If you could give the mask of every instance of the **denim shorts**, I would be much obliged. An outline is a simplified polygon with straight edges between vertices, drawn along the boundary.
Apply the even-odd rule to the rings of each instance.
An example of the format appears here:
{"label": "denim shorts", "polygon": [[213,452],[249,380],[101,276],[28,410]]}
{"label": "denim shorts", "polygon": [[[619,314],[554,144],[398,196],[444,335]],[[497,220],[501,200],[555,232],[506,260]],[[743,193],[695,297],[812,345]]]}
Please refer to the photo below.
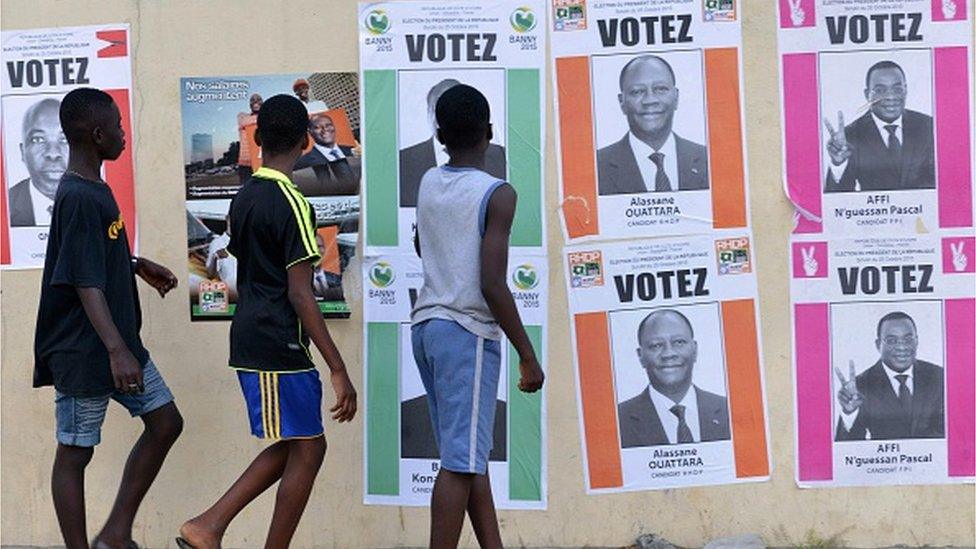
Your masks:
{"label": "denim shorts", "polygon": [[137,394],[128,394],[115,391],[109,395],[89,397],[75,397],[55,392],[57,442],[64,445],[83,447],[93,447],[100,443],[102,426],[110,399],[115,400],[127,409],[132,417],[141,416],[160,408],[174,400],[173,395],[150,358],[143,368],[143,378],[144,392]]}
{"label": "denim shorts", "polygon": [[468,331],[456,322],[434,318],[412,326],[412,343],[413,353],[427,396],[433,429],[438,447],[442,468],[455,472],[486,474],[492,444],[497,392],[500,374],[500,342],[483,338]]}

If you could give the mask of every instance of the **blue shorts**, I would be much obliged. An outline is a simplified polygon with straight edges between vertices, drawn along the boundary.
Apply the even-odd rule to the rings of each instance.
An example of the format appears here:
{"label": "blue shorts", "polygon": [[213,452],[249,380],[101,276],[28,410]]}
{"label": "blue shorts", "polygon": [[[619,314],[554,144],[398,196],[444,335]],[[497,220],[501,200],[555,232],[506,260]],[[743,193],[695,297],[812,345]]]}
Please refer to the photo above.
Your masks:
{"label": "blue shorts", "polygon": [[430,319],[412,327],[412,344],[414,357],[427,394],[433,430],[438,447],[442,468],[455,472],[485,474],[492,445],[495,408],[500,371],[500,342],[483,338],[473,334],[455,322],[441,319]]}
{"label": "blue shorts", "polygon": [[238,376],[245,400],[252,434],[261,439],[277,440],[295,438],[311,438],[324,435],[324,431],[321,408],[322,404],[322,386],[318,371],[314,369],[297,372],[267,372],[238,370]]}
{"label": "blue shorts", "polygon": [[145,415],[173,401],[174,397],[151,359],[143,367],[143,378],[144,392],[137,394],[114,392],[108,395],[92,397],[77,397],[66,395],[56,391],[55,397],[57,441],[63,445],[83,447],[93,447],[100,443],[101,429],[110,399],[122,404],[133,417]]}

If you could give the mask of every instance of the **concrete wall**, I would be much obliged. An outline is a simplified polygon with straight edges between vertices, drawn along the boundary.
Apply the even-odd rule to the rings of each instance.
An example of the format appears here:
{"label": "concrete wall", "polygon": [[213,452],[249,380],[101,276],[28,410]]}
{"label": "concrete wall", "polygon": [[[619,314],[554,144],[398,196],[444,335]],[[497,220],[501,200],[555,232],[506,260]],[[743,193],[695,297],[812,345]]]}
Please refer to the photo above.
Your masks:
{"label": "concrete wall", "polygon": [[[968,486],[799,490],[793,482],[793,411],[785,245],[793,211],[782,194],[776,43],[773,1],[747,0],[744,9],[746,99],[753,224],[757,242],[768,403],[774,470],[768,483],[587,497],[584,493],[566,298],[560,269],[551,269],[548,402],[549,508],[546,512],[501,512],[502,537],[511,546],[627,544],[640,532],[660,532],[676,543],[695,546],[713,537],[751,531],[780,546],[833,537],[855,547],[897,544],[974,544],[974,487]],[[2,29],[127,22],[131,25],[134,80],[136,185],[142,252],[181,273],[186,263],[183,168],[178,77],[316,71],[357,71],[356,3],[351,0],[288,1],[192,0],[2,0]],[[262,446],[247,433],[236,378],[226,367],[228,323],[189,323],[185,285],[164,300],[143,288],[144,339],[175,394],[188,423],[137,519],[135,540],[150,547],[173,547],[172,538],[181,522],[217,498]],[[49,491],[49,474],[54,452],[53,390],[31,390],[32,341],[41,272],[2,273],[2,394],[2,545],[52,545],[60,542]],[[385,547],[426,544],[426,509],[362,506],[362,416],[350,425],[327,425],[330,450],[295,541],[297,547]],[[87,479],[89,529],[93,535],[109,511],[125,456],[141,425],[113,405]],[[262,544],[274,499],[271,491],[252,504],[229,529],[227,547],[256,547]],[[361,391],[361,301],[355,295],[353,320],[332,322],[330,327]],[[547,148],[548,241],[552,264],[557,266],[562,237],[558,224],[555,156],[552,139]],[[477,544],[469,528],[461,540],[466,547]]]}

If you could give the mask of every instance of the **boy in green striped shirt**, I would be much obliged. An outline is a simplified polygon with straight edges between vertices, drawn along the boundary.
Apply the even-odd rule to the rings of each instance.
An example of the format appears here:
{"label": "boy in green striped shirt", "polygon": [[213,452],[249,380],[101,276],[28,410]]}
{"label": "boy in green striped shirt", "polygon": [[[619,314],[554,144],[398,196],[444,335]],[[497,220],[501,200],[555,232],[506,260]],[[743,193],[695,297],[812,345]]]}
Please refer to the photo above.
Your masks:
{"label": "boy in green striped shirt", "polygon": [[252,435],[275,442],[257,456],[245,472],[211,508],[183,525],[177,541],[181,548],[216,549],[231,520],[252,500],[280,479],[266,548],[287,547],[302,515],[327,450],[321,413],[322,385],[308,346],[311,340],[328,364],[336,402],[330,411],[338,422],[350,421],[356,413],[356,392],[348,376],[341,356],[330,336],[312,291],[312,269],[320,257],[315,238],[315,217],[310,204],[291,181],[292,169],[308,142],[308,114],[303,104],[292,96],[279,95],[266,100],[258,114],[256,138],[262,150],[262,165],[232,200],[229,216],[230,251],[238,260],[237,284],[239,297],[231,328],[230,366],[236,369],[246,402]]}

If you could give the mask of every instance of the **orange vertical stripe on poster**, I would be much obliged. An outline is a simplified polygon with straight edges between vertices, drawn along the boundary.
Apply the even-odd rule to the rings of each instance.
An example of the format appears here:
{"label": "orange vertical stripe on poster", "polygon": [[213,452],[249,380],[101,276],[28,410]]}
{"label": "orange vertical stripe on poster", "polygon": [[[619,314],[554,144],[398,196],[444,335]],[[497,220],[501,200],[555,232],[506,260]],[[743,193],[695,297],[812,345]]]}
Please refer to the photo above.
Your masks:
{"label": "orange vertical stripe on poster", "polygon": [[3,143],[2,134],[0,134],[0,265],[7,265],[11,263],[10,251],[9,230],[7,206],[7,188],[3,163]]}
{"label": "orange vertical stripe on poster", "polygon": [[129,97],[129,90],[124,89],[103,90],[110,95],[117,105],[121,113],[122,125],[126,138],[126,145],[121,155],[117,160],[105,163],[105,178],[112,190],[123,217],[130,247],[136,254],[137,230],[134,171],[133,166],[133,138],[132,121]]}
{"label": "orange vertical stripe on poster", "polygon": [[591,97],[590,67],[588,56],[556,59],[559,107],[560,149],[562,164],[563,203],[562,209],[569,238],[576,238],[588,235],[596,235],[599,229],[597,206],[598,202]]}
{"label": "orange vertical stripe on poster", "polygon": [[757,330],[753,299],[721,302],[722,321],[729,386],[729,399],[737,478],[768,476],[769,470],[766,429],[760,372]]}
{"label": "orange vertical stripe on poster", "polygon": [[709,166],[712,175],[713,227],[718,228],[746,227],[746,199],[743,158],[744,153],[739,91],[738,48],[714,48],[705,50],[706,93],[707,99]]}
{"label": "orange vertical stripe on poster", "polygon": [[324,244],[324,251],[322,255],[321,265],[323,270],[337,274],[341,274],[339,251],[337,239],[338,232],[338,226],[330,226],[317,229],[317,233],[321,236]]}
{"label": "orange vertical stripe on poster", "polygon": [[575,314],[576,333],[580,386],[590,488],[595,489],[618,487],[623,484],[615,397],[614,393],[608,318],[606,312]]}

